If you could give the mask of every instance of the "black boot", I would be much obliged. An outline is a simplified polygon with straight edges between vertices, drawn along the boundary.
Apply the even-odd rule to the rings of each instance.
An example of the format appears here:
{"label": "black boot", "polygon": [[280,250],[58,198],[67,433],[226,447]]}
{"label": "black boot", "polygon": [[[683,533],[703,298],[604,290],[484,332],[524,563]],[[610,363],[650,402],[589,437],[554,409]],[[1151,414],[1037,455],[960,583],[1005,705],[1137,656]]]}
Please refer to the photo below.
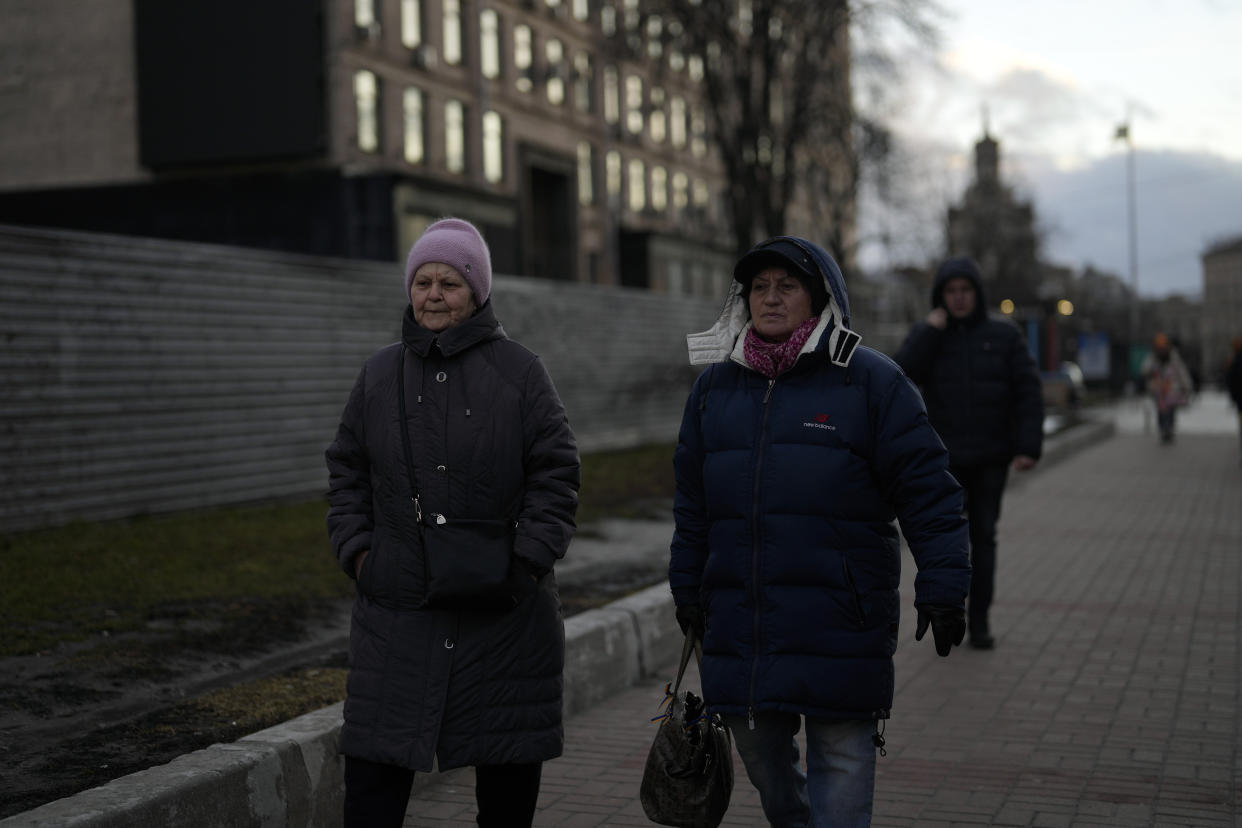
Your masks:
{"label": "black boot", "polygon": [[995,645],[995,639],[990,633],[987,621],[985,619],[981,621],[973,620],[969,626],[969,643],[971,647],[975,649],[988,650],[993,649]]}

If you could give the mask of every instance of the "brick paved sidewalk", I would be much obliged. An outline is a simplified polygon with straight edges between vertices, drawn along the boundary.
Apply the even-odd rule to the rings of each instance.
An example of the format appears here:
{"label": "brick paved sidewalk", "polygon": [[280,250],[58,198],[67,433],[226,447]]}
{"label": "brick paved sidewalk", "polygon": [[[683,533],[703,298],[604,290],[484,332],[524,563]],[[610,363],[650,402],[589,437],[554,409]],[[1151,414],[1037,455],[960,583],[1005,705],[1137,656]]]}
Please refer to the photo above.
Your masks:
{"label": "brick paved sidewalk", "polygon": [[[912,560],[905,557],[902,636],[897,657],[897,697],[887,729],[888,755],[878,761],[875,826],[1233,826],[1240,821],[1242,717],[1239,713],[1239,587],[1242,580],[1242,483],[1236,435],[1183,435],[1174,446],[1159,446],[1153,437],[1117,437],[1013,483],[1006,497],[1000,529],[999,573],[992,626],[999,639],[996,651],[955,650],[947,660],[936,657],[929,641],[913,642]],[[636,798],[642,766],[655,727],[647,723],[662,697],[662,680],[633,688],[567,722],[566,756],[546,765],[537,826],[649,825]],[[406,826],[473,826],[473,773],[465,769],[418,793],[407,815]],[[756,795],[739,766],[735,793],[726,826],[764,826]]]}

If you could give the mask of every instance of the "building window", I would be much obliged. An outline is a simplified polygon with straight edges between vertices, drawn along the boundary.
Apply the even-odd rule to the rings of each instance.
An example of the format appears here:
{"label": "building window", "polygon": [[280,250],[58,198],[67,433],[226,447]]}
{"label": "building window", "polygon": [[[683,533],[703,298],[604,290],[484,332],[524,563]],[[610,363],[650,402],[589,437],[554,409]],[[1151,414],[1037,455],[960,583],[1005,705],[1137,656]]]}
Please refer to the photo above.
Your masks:
{"label": "building window", "polygon": [[665,168],[661,166],[654,166],[651,172],[651,205],[654,210],[662,212],[667,208],[667,173]]}
{"label": "building window", "polygon": [[355,0],[354,5],[354,22],[357,27],[367,29],[377,23],[375,12],[374,0]]}
{"label": "building window", "polygon": [[705,180],[696,178],[694,181],[692,194],[693,200],[693,205],[697,208],[705,208],[709,200],[709,191],[708,186]]}
{"label": "building window", "polygon": [[354,87],[357,115],[357,143],[359,148],[365,152],[377,152],[379,144],[378,103],[378,84],[375,76],[371,71],[362,70],[354,74]]}
{"label": "building window", "polygon": [[532,72],[533,59],[532,38],[532,31],[529,26],[522,24],[514,27],[513,37],[514,41],[514,64],[517,74],[515,85],[518,90],[528,94],[533,89]]}
{"label": "building window", "polygon": [[706,154],[706,124],[704,112],[700,107],[695,107],[691,117],[691,149],[694,156],[698,158],[703,158]]}
{"label": "building window", "polygon": [[422,42],[421,0],[401,0],[401,21],[402,43],[408,48],[417,48]]}
{"label": "building window", "polygon": [[575,20],[582,21],[587,21],[589,17],[589,0],[573,0],[572,5],[572,13]]}
{"label": "building window", "polygon": [[565,96],[564,71],[564,49],[560,40],[553,38],[547,41],[545,47],[545,56],[547,64],[548,78],[546,85],[546,95],[549,103],[560,106],[564,101]]}
{"label": "building window", "polygon": [[704,66],[701,56],[697,55],[690,55],[687,60],[687,70],[690,80],[696,83],[700,82],[703,78],[704,74]]}
{"label": "building window", "polygon": [[685,67],[686,63],[686,59],[684,55],[681,51],[672,48],[669,53],[668,64],[670,69],[675,72],[681,72]]}
{"label": "building window", "polygon": [[404,156],[406,161],[413,164],[423,163],[425,157],[423,95],[419,89],[413,87],[405,89],[403,99],[404,121]]}
{"label": "building window", "polygon": [[738,0],[737,10],[738,16],[738,30],[742,40],[749,39],[753,28],[753,10],[751,0]]}
{"label": "building window", "polygon": [[680,149],[685,146],[687,134],[686,129],[686,107],[685,100],[679,96],[675,96],[670,99],[669,112],[669,127],[670,141],[674,147]]}
{"label": "building window", "polygon": [[649,134],[652,141],[656,143],[663,143],[666,137],[666,116],[664,108],[665,94],[663,88],[655,87],[651,89],[650,97],[651,111],[649,121]]}
{"label": "building window", "polygon": [[617,31],[617,22],[615,6],[611,3],[604,3],[600,9],[600,25],[602,34],[606,37],[614,37]]}
{"label": "building window", "polygon": [[500,72],[500,33],[499,18],[496,12],[490,8],[480,12],[480,68],[483,76],[490,79],[498,78]]}
{"label": "building window", "polygon": [[589,206],[594,202],[594,188],[593,179],[592,148],[590,142],[579,142],[577,149],[577,159],[578,197],[580,205]]}
{"label": "building window", "polygon": [[630,211],[639,212],[644,211],[646,204],[646,193],[645,170],[643,161],[638,159],[630,159],[628,166],[628,203]]}
{"label": "building window", "polygon": [[624,0],[623,5],[623,16],[625,29],[628,31],[633,31],[638,29],[641,18],[641,11],[639,7],[639,0]]}
{"label": "building window", "polygon": [[619,122],[620,115],[619,108],[619,77],[617,68],[613,66],[606,66],[604,70],[603,88],[604,96],[604,113],[605,121],[610,124],[615,124]]}
{"label": "building window", "polygon": [[460,64],[462,60],[462,28],[460,0],[443,0],[442,14],[443,18],[443,53],[444,61],[450,65]]}
{"label": "building window", "polygon": [[593,109],[592,93],[593,71],[591,56],[585,52],[578,52],[574,58],[575,78],[574,82],[575,94],[575,101],[578,111],[589,114]]}
{"label": "building window", "polygon": [[683,172],[674,172],[672,179],[672,201],[673,205],[676,210],[684,210],[688,204],[688,176]]}
{"label": "building window", "polygon": [[450,172],[459,174],[465,172],[465,116],[463,104],[456,100],[449,100],[445,105],[445,168]]}
{"label": "building window", "polygon": [[636,75],[629,75],[626,79],[625,95],[626,107],[626,128],[632,134],[637,135],[643,132],[643,116],[642,112],[643,100],[643,88],[641,76]]}
{"label": "building window", "polygon": [[659,16],[653,15],[647,19],[646,27],[647,41],[647,56],[653,60],[657,60],[662,56],[663,50],[662,34],[663,28],[662,20]]}
{"label": "building window", "polygon": [[490,183],[498,183],[503,180],[503,129],[502,120],[499,114],[493,111],[489,111],[483,114],[482,123],[483,155],[483,172],[485,180]]}
{"label": "building window", "polygon": [[618,200],[621,192],[622,172],[622,160],[619,152],[612,150],[606,153],[605,161],[606,183],[607,194],[612,201]]}

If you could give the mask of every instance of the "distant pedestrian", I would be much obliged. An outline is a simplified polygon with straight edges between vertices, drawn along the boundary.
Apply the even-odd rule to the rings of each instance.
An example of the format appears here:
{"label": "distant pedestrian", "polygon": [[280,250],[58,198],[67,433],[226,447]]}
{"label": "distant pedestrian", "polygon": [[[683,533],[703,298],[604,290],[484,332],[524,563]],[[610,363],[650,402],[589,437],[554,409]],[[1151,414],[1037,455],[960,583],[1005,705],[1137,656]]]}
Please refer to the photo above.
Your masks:
{"label": "distant pedestrian", "polygon": [[1226,375],[1226,384],[1228,392],[1238,412],[1240,435],[1242,435],[1242,337],[1234,337],[1231,342],[1232,357]]}
{"label": "distant pedestrian", "polygon": [[981,275],[973,259],[961,257],[946,259],[938,269],[931,294],[932,309],[925,320],[914,326],[894,359],[922,390],[930,421],[949,449],[951,472],[964,488],[969,527],[972,576],[968,610],[969,645],[979,649],[991,649],[995,644],[988,617],[993,600],[997,557],[997,527],[1010,464],[1018,472],[1032,469],[1041,455],[1043,410],[1041,381],[1021,333],[1010,320],[990,316],[986,310]]}
{"label": "distant pedestrian", "polygon": [[1157,424],[1161,442],[1166,444],[1174,442],[1177,409],[1188,402],[1193,389],[1191,377],[1177,349],[1165,333],[1157,333],[1153,339],[1152,350],[1143,360],[1140,371],[1157,412]]}
{"label": "distant pedestrian", "polygon": [[[539,793],[542,763],[562,753],[564,631],[552,565],[566,552],[574,527],[580,469],[576,443],[553,384],[538,357],[507,337],[492,311],[490,251],[475,227],[459,219],[443,219],[431,225],[409,252],[404,275],[406,304],[400,342],[380,350],[365,363],[346,404],[335,439],[325,454],[330,475],[328,527],[339,565],[358,583],[350,634],[350,669],[339,750],[345,755],[345,826],[402,826],[415,772],[475,766],[479,826],[531,826]],[[499,566],[495,589],[486,597],[460,597],[443,583],[473,588],[483,577],[456,565],[476,567],[484,550],[496,550]],[[444,573],[432,565],[446,545],[449,555]]]}
{"label": "distant pedestrian", "polygon": [[[778,236],[755,247],[738,261],[725,311],[712,330],[688,337],[692,364],[707,364],[688,398],[675,455],[675,530],[668,576],[680,625],[703,641],[702,686],[709,712],[723,714],[771,826],[868,826],[873,802],[878,722],[890,717],[899,616],[900,543],[893,519],[898,519],[919,570],[915,582],[916,638],[921,640],[929,626],[941,657],[963,638],[965,627],[964,601],[970,579],[961,489],[950,475],[944,447],[929,425],[917,391],[888,358],[864,346],[849,328],[849,305],[842,274],[826,251],[802,239]],[[800,767],[797,735],[806,719],[806,772]]]}

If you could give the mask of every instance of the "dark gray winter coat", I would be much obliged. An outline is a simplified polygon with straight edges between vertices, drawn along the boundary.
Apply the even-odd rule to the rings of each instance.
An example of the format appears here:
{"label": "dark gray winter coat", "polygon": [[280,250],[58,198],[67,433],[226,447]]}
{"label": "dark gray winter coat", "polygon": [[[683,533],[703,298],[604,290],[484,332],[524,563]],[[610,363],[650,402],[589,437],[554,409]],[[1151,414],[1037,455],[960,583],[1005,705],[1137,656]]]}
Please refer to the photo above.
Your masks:
{"label": "dark gray winter coat", "polygon": [[[400,343],[384,348],[366,362],[348,399],[335,440],[325,453],[330,474],[328,529],[340,566],[353,577],[356,555],[369,549],[359,576],[350,637],[350,668],[340,749],[347,755],[422,771],[430,770],[435,756],[441,769],[470,765],[537,762],[560,756],[563,744],[562,713],[564,630],[552,566],[565,552],[573,533],[580,465],[575,441],[556,390],[538,357],[505,336],[488,303],[465,322],[437,334],[419,327],[407,306]],[[422,557],[399,428],[408,427],[422,509],[462,518],[516,518],[515,572],[533,586],[527,571],[541,577],[511,612],[497,614],[418,609],[422,593]],[[405,347],[404,378],[408,423],[399,423],[396,374],[400,349]]]}

